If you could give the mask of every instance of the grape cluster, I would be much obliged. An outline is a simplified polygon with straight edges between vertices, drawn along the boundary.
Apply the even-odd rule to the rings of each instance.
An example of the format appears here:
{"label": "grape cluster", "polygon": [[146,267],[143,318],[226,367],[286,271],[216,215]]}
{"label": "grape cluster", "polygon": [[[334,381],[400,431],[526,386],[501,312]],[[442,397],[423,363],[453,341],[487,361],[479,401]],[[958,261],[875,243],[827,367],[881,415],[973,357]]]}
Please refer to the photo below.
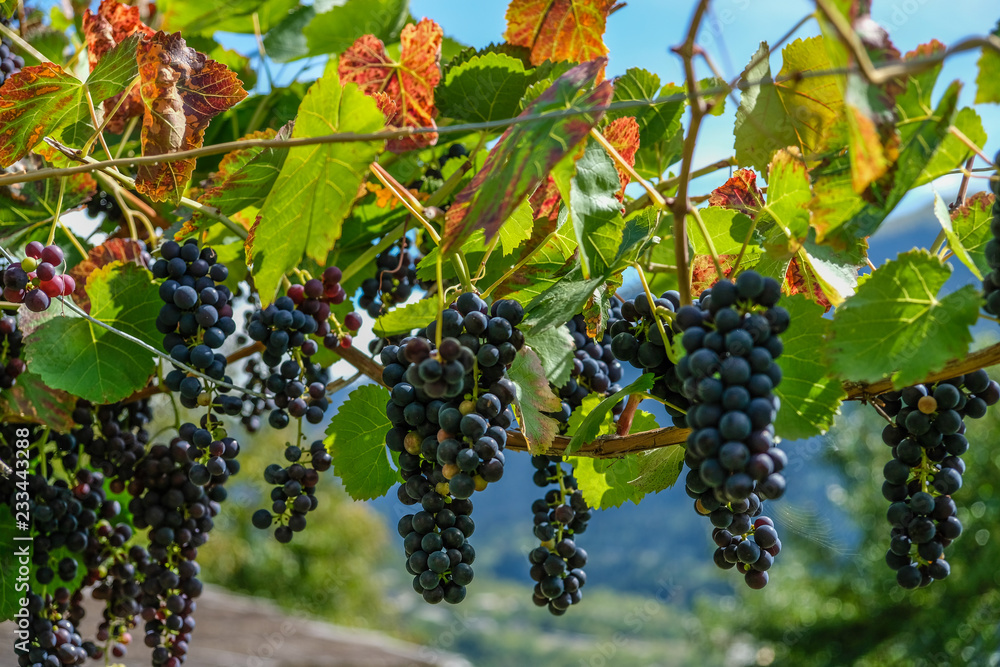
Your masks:
{"label": "grape cluster", "polygon": [[533,603],[540,607],[544,606],[554,615],[563,615],[571,605],[579,603],[582,598],[582,588],[586,582],[586,575],[583,569],[587,562],[587,552],[576,544],[575,537],[585,531],[591,515],[590,509],[578,488],[574,477],[563,470],[561,456],[532,456],[532,463],[536,470],[532,481],[542,489],[555,483],[556,487],[548,490],[543,498],[535,500],[531,506],[534,517],[534,534],[541,544],[529,553],[530,576],[536,583],[533,592]]}
{"label": "grape cluster", "polygon": [[15,652],[18,656],[18,667],[51,667],[61,665],[85,665],[88,659],[98,660],[104,656],[103,649],[90,641],[84,641],[75,624],[68,616],[71,608],[69,591],[64,587],[60,587],[51,595],[42,596],[32,593],[27,594],[28,626],[27,651],[16,643]]}
{"label": "grape cluster", "polygon": [[141,594],[138,600],[144,622],[144,643],[152,649],[152,665],[176,665],[185,656],[194,621],[191,615],[196,605],[194,600],[202,593],[202,585],[198,577],[197,549],[206,542],[214,525],[213,520],[227,496],[224,484],[228,477],[238,472],[238,443],[227,435],[219,423],[204,415],[199,426],[192,423],[184,423],[169,445],[153,444],[128,487],[133,496],[129,506],[136,529],[148,529],[149,546],[145,553],[131,554],[142,577]]}
{"label": "grape cluster", "polygon": [[[2,85],[8,78],[17,73],[24,67],[24,61],[22,57],[13,52],[13,45],[11,41],[8,37],[4,36],[0,39],[0,85]],[[9,18],[0,18],[0,23],[8,27],[10,22]]]}
{"label": "grape cluster", "polygon": [[124,217],[121,209],[115,197],[103,190],[99,190],[88,202],[86,208],[87,215],[91,218],[96,218],[103,213],[107,221],[114,223],[120,222]]}
{"label": "grape cluster", "polygon": [[932,385],[919,384],[882,395],[883,412],[896,420],[883,428],[882,439],[892,449],[893,458],[884,466],[883,496],[891,502],[886,516],[892,526],[890,547],[886,555],[886,562],[897,574],[897,584],[908,589],[921,587],[949,575],[950,567],[944,556],[944,549],[962,533],[962,525],[956,515],[957,507],[952,497],[961,487],[965,465],[961,457],[968,449],[965,418],[980,419],[1000,398],[1000,385],[990,379],[983,369]]}
{"label": "grape cluster", "polygon": [[136,464],[143,458],[150,434],[144,428],[153,419],[148,399],[121,404],[94,406],[89,402],[79,399],[71,416],[77,425],[70,433],[59,435],[55,438],[58,450],[63,453],[62,463],[68,470],[76,467],[80,453],[88,455],[92,468],[101,470],[110,481],[111,491],[120,492],[124,490],[125,483],[133,477]]}
{"label": "grape cluster", "polygon": [[[992,271],[984,276],[983,285],[985,296],[985,310],[992,315],[1000,317],[1000,180],[995,173],[991,181],[991,188],[996,197],[992,209],[992,219],[990,225],[990,229],[992,237],[985,246],[985,258]],[[995,157],[994,166],[1000,167],[1000,151]]]}
{"label": "grape cluster", "polygon": [[51,303],[51,299],[72,294],[76,286],[74,277],[67,275],[57,275],[57,269],[64,261],[63,251],[56,245],[43,246],[39,241],[31,241],[25,248],[25,258],[7,267],[3,272],[4,298],[11,303],[22,303],[32,312],[41,312],[47,310]]}
{"label": "grape cluster", "polygon": [[[429,602],[457,602],[464,597],[464,587],[471,578],[471,570],[458,566],[472,562],[458,559],[473,528],[470,495],[503,477],[506,430],[515,421],[510,406],[515,397],[514,386],[505,373],[525,341],[517,327],[523,318],[523,308],[515,301],[499,300],[489,306],[475,294],[465,293],[435,321],[400,343],[382,348],[383,382],[392,393],[385,410],[393,426],[386,435],[387,448],[398,453],[403,482],[396,494],[405,505],[421,503],[425,510],[416,514],[410,526],[399,525],[407,557],[407,568],[414,576],[414,586]],[[441,342],[436,349],[432,341],[440,332]]]}
{"label": "grape cluster", "polygon": [[376,258],[377,275],[373,278],[366,278],[361,285],[362,294],[358,302],[373,319],[381,316],[383,305],[390,306],[405,302],[411,296],[413,288],[416,283],[416,273],[415,260],[408,248],[408,241],[404,236],[398,244],[383,251]]}
{"label": "grape cluster", "polygon": [[22,344],[22,333],[18,327],[16,318],[8,315],[0,318],[0,389],[11,389],[15,384],[17,379],[26,369],[25,361],[21,358]]}
{"label": "grape cluster", "polygon": [[[654,385],[650,393],[663,403],[675,426],[687,427],[686,413],[689,402],[682,392],[682,379],[678,376],[676,365],[670,357],[670,349],[676,332],[669,324],[680,305],[679,293],[670,290],[651,302],[647,294],[640,294],[633,299],[622,303],[617,314],[613,311],[607,327],[612,337],[611,348],[614,357],[654,376]],[[659,325],[663,325],[662,333]]]}
{"label": "grape cluster", "polygon": [[[768,571],[782,547],[772,520],[762,514],[762,502],[755,492],[746,499],[718,506],[708,514],[715,527],[711,536],[717,547],[713,555],[714,563],[722,570],[736,568],[744,577],[746,584],[753,589],[762,589],[769,581]],[[703,504],[697,508],[702,514],[716,503],[695,501]],[[690,487],[688,487],[689,495],[693,495]]]}
{"label": "grape cluster", "polygon": [[276,520],[279,524],[275,529],[275,538],[282,543],[290,542],[295,532],[299,532],[306,527],[306,514],[318,506],[315,489],[320,473],[329,469],[333,461],[322,440],[315,440],[306,453],[296,445],[287,445],[283,456],[290,465],[271,464],[263,472],[266,483],[274,485],[270,497],[272,501],[271,510],[263,509],[256,511],[252,517],[252,524],[259,529],[268,529]]}
{"label": "grape cluster", "polygon": [[[780,298],[780,283],[751,271],[743,271],[734,282],[723,280],[704,292],[695,304],[678,309],[673,324],[682,335],[681,343],[686,352],[675,368],[684,396],[690,403],[686,419],[692,430],[686,445],[685,462],[689,469],[686,479],[687,493],[694,498],[696,511],[709,517],[714,526],[747,543],[738,559],[749,586],[759,588],[766,584],[770,561],[751,547],[769,548],[759,541],[747,542],[754,529],[750,524],[762,500],[782,497],[786,481],[781,473],[788,459],[774,444],[774,422],[780,403],[773,390],[781,380],[781,368],[774,362],[784,350],[779,336],[789,327],[789,314],[777,304]],[[746,562],[755,552],[761,560]],[[732,562],[718,557],[719,564]],[[716,543],[724,550],[731,545]]]}
{"label": "grape cluster", "polygon": [[[561,411],[553,415],[565,428],[573,411],[580,407],[584,398],[592,392],[602,396],[608,396],[620,390],[618,383],[622,376],[622,367],[612,352],[612,339],[610,333],[605,332],[600,341],[588,337],[587,326],[583,316],[578,314],[566,323],[575,345],[573,365],[570,379],[561,387],[556,389],[561,402]],[[612,318],[619,317],[621,301],[612,298]],[[612,411],[616,415],[622,411],[625,403],[621,402]]]}
{"label": "grape cluster", "polygon": [[[236,330],[231,303],[233,296],[229,288],[222,284],[229,276],[228,268],[217,260],[216,252],[209,247],[199,248],[196,241],[189,239],[182,245],[170,240],[161,245],[161,258],[153,262],[152,271],[155,278],[164,279],[159,288],[159,296],[164,303],[156,320],[157,331],[164,334],[163,347],[173,359],[194,367],[213,379],[227,381],[225,356],[216,352]],[[208,395],[202,397],[203,387],[201,379],[175,368],[164,377],[167,388],[180,393],[181,405],[190,408],[208,404]],[[225,403],[238,413],[243,403],[234,397],[227,397]]]}

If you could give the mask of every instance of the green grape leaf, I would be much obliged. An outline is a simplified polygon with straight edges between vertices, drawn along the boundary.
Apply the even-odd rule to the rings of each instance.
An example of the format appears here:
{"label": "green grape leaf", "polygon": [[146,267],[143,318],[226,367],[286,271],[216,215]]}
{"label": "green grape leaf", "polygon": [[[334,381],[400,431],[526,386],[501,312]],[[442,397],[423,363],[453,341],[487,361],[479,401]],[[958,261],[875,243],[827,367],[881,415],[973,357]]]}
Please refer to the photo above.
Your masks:
{"label": "green grape leaf", "polygon": [[310,56],[341,53],[353,44],[355,40],[363,35],[370,34],[387,44],[396,41],[409,16],[407,0],[348,0],[316,15],[302,30],[309,50],[303,56]]}
{"label": "green grape leaf", "polygon": [[194,2],[187,0],[169,0],[163,13],[163,22],[162,29],[167,32],[181,31],[186,35],[205,35],[210,36],[216,32],[230,32],[254,35],[255,27],[253,15],[257,14],[259,29],[262,34],[266,33],[286,17],[288,13],[298,5],[297,0],[227,0],[223,3],[213,3]]}
{"label": "green grape leaf", "polygon": [[[724,208],[717,206],[710,206],[698,210],[716,251],[719,255],[732,254],[738,254],[753,226],[753,221],[749,216],[734,209]],[[709,255],[709,248],[702,234],[696,227],[688,232],[697,255]],[[755,247],[752,238],[747,250]]]}
{"label": "green grape leaf", "polygon": [[444,79],[435,90],[435,101],[441,115],[466,122],[484,122],[513,117],[519,112],[520,100],[533,80],[531,72],[526,70],[523,61],[503,53],[486,53],[474,57],[456,66],[449,67]]}
{"label": "green grape leaf", "polygon": [[309,55],[309,48],[306,36],[303,31],[316,16],[316,8],[312,5],[306,5],[295,8],[291,11],[264,36],[263,41],[268,57],[279,63],[286,63]]}
{"label": "green grape leaf", "polygon": [[[262,300],[266,305],[274,299],[282,276],[308,256],[323,266],[329,250],[340,237],[343,220],[349,212],[370,165],[384,146],[384,142],[352,142],[297,147],[291,149],[260,212],[259,221],[247,240],[248,264],[253,263],[253,275]],[[309,90],[301,104],[292,134],[292,138],[311,137],[342,132],[370,133],[384,128],[384,117],[373,100],[353,84],[341,87],[334,65]]]}
{"label": "green grape leaf", "polygon": [[822,37],[817,36],[793,41],[782,49],[782,66],[778,76],[780,82],[774,85],[797,139],[794,145],[799,146],[803,155],[814,155],[828,148],[830,141],[836,138],[831,131],[842,118],[844,111],[844,98],[835,76],[809,76],[815,72],[831,70],[832,66]]}
{"label": "green grape leaf", "polygon": [[823,318],[824,308],[804,295],[800,294],[781,299],[780,305],[787,309],[791,317],[789,329],[780,336],[785,349],[777,361],[784,377],[774,391],[782,403],[775,422],[775,433],[783,439],[797,440],[825,433],[833,424],[835,416],[839,414],[841,401],[846,397],[841,381],[827,374],[828,369],[821,355],[817,353],[830,329],[831,321]]}
{"label": "green grape leaf", "polygon": [[594,441],[601,433],[601,425],[610,414],[616,404],[630,394],[649,391],[652,387],[654,382],[652,373],[645,373],[623,389],[604,399],[594,408],[588,412],[573,434],[570,442],[565,451],[567,455],[572,454],[585,444]]}
{"label": "green grape leaf", "polygon": [[612,267],[621,243],[624,221],[620,214],[621,204],[614,195],[620,187],[620,182],[614,161],[596,141],[587,142],[582,156],[576,162],[576,174],[571,178],[569,203],[570,213],[579,246],[583,275],[586,280],[594,275],[607,274]]}
{"label": "green grape leaf", "polygon": [[751,166],[761,173],[765,172],[773,154],[777,151],[798,144],[798,139],[790,118],[784,107],[776,86],[772,85],[771,71],[768,58],[769,52],[767,42],[762,42],[741,77],[748,85],[742,90],[740,104],[737,110],[734,132],[736,157],[739,166]]}
{"label": "green grape leaf", "polygon": [[671,446],[640,454],[638,460],[637,477],[628,483],[644,494],[655,493],[671,487],[675,484],[683,470],[685,450],[682,446]]}
{"label": "green grape leaf", "polygon": [[515,385],[516,395],[514,407],[518,423],[532,454],[543,453],[551,444],[558,432],[558,424],[555,419],[542,413],[559,411],[561,406],[559,398],[552,392],[539,357],[531,348],[523,347],[518,353],[508,372],[508,376]]}
{"label": "green grape leaf", "polygon": [[548,328],[565,323],[581,310],[597,289],[604,281],[604,277],[598,277],[587,280],[582,280],[577,270],[564,277],[533,299],[525,309],[526,313],[523,327],[526,333],[538,334]]}
{"label": "green grape leaf", "polygon": [[[929,183],[955,169],[971,156],[972,152],[967,145],[950,132],[941,142],[937,150],[915,183],[914,187]],[[980,117],[972,108],[966,107],[959,110],[955,117],[953,125],[974,143],[978,146],[986,145],[987,136]]]}
{"label": "green grape leaf", "polygon": [[[596,78],[606,63],[606,59],[597,59],[573,68],[558,79],[524,111],[522,115],[553,115],[558,111],[560,116],[509,127],[490,152],[484,167],[456,197],[446,216],[440,250],[446,253],[458,249],[476,228],[484,229],[487,243],[518,205],[542,183],[553,168],[582,141],[603,116],[603,111],[592,111],[594,107],[604,106],[610,99],[613,87],[605,80],[589,92],[581,94]],[[568,117],[561,113],[569,110],[578,110],[582,113]]]}
{"label": "green grape leaf", "polygon": [[[140,346],[85,319],[68,315],[48,319],[25,338],[25,358],[29,368],[47,385],[98,404],[112,403],[123,399],[146,385],[155,368],[153,356]],[[90,299],[92,317],[152,345],[158,345],[161,338],[156,329],[155,322],[159,309],[158,287],[152,280],[149,271],[131,263],[113,262],[92,272],[87,281],[86,292]]]}
{"label": "green grape leaf", "polygon": [[400,306],[392,309],[378,318],[373,327],[374,333],[380,337],[387,337],[412,331],[423,327],[436,318],[438,310],[438,301],[436,296]]}
{"label": "green grape leaf", "polygon": [[570,378],[573,364],[575,345],[572,337],[567,327],[559,326],[547,329],[539,333],[526,335],[525,342],[537,354],[548,381],[555,387],[562,387]]}
{"label": "green grape leaf", "polygon": [[526,198],[511,214],[500,228],[498,233],[503,256],[511,255],[525,241],[531,237],[534,222],[532,209],[529,202]]}
{"label": "green grape leaf", "polygon": [[983,276],[979,269],[964,246],[960,237],[953,226],[952,217],[947,205],[938,193],[935,193],[933,207],[935,216],[942,227],[948,243],[948,247],[961,262],[974,274],[977,279],[982,280]]}
{"label": "green grape leaf", "polygon": [[[984,47],[977,64],[978,68],[976,83],[977,88],[975,99],[975,104],[986,103],[993,103],[1000,104],[1000,54],[995,50]],[[995,37],[1000,37],[1000,21],[991,34]]]}
{"label": "green grape leaf", "polygon": [[[594,509],[605,509],[613,507],[619,507],[629,500],[637,505],[646,492],[629,483],[640,476],[639,455],[629,454],[619,458],[605,459],[586,457],[573,457],[568,460],[573,467],[579,488],[588,504]],[[670,449],[681,449],[677,447]]]}
{"label": "green grape leaf", "polygon": [[786,238],[785,242],[789,251],[795,252],[808,235],[811,215],[809,207],[812,199],[809,175],[805,163],[787,151],[781,150],[775,153],[769,165],[768,188],[765,203],[758,218],[760,222],[772,222]]}
{"label": "green grape leaf", "polygon": [[896,387],[907,386],[940,369],[950,360],[964,358],[972,340],[970,328],[977,321],[981,304],[981,294],[976,287],[968,285],[943,297],[937,295],[951,273],[951,266],[924,250],[912,250],[887,262],[859,286],[857,293],[835,311],[826,348],[832,370],[848,380],[871,382],[890,376]]}
{"label": "green grape leaf", "polygon": [[348,494],[355,500],[370,500],[384,495],[400,480],[392,465],[385,443],[385,437],[391,426],[384,409],[390,397],[389,391],[380,385],[366,384],[355,389],[334,415],[326,431],[324,442],[332,458],[334,474],[341,479]]}
{"label": "green grape leaf", "polygon": [[968,198],[962,205],[951,212],[951,224],[958,241],[965,249],[967,253],[983,275],[992,271],[985,257],[985,245],[993,236],[990,228],[996,196],[991,193],[983,191],[975,194]]}

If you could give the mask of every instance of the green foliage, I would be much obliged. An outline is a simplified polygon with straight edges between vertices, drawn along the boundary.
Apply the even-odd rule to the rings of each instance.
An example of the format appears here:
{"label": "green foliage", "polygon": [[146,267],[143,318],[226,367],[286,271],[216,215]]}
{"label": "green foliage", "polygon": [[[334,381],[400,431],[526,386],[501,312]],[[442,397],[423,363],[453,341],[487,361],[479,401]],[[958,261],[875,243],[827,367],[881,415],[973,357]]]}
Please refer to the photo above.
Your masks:
{"label": "green foliage", "polygon": [[[659,178],[680,155],[683,141],[682,121],[685,105],[683,99],[645,107],[607,112],[610,120],[626,116],[634,116],[639,127],[640,144],[636,156],[635,170],[644,178]],[[683,89],[672,84],[666,84],[661,89],[659,76],[640,68],[631,68],[615,80],[613,102],[634,101],[650,101],[683,93]]]}
{"label": "green foliage", "polygon": [[961,238],[955,230],[952,223],[951,215],[946,204],[939,194],[935,193],[934,202],[934,213],[944,232],[949,248],[955,255],[980,281],[983,277],[979,269],[962,243]]}
{"label": "green foliage", "polygon": [[740,105],[736,113],[735,134],[735,147],[737,163],[742,166],[751,166],[759,172],[765,172],[773,153],[797,142],[793,128],[775,86],[771,85],[771,74],[768,56],[769,52],[767,43],[763,41],[742,75],[747,84],[742,91]]}
{"label": "green foliage", "polygon": [[571,181],[569,203],[570,214],[579,245],[583,277],[588,279],[597,274],[607,274],[612,267],[621,243],[623,221],[620,215],[620,204],[614,195],[621,185],[614,162],[603,148],[595,142],[588,142],[582,156],[576,162],[576,172]]}
{"label": "green foliage", "polygon": [[[260,219],[249,245],[253,253],[254,277],[263,301],[268,304],[273,299],[282,275],[298,265],[306,255],[321,263],[325,261],[328,251],[340,237],[342,222],[349,212],[369,165],[381,149],[380,143],[355,142],[307,146],[291,149],[261,210]],[[375,132],[383,127],[384,119],[373,101],[352,84],[342,88],[334,71],[328,71],[309,91],[302,103],[292,137],[310,137],[337,132]]]}
{"label": "green foliage", "polygon": [[515,385],[516,396],[514,404],[518,423],[532,453],[544,453],[545,449],[552,441],[557,432],[558,425],[555,419],[543,413],[559,412],[561,402],[552,391],[538,355],[529,347],[523,347],[518,353],[508,372],[508,376]]}
{"label": "green foliage", "polygon": [[967,199],[963,205],[951,212],[951,225],[958,244],[962,246],[980,272],[987,273],[991,270],[985,258],[985,246],[992,237],[990,229],[990,224],[995,197],[992,193],[980,192]]}
{"label": "green foliage", "polygon": [[554,387],[561,387],[570,379],[574,356],[574,340],[565,326],[560,326],[547,329],[538,333],[526,336],[526,343],[538,356],[546,378]]}
{"label": "green foliage", "polygon": [[835,311],[827,351],[833,371],[854,381],[874,381],[890,375],[895,386],[904,387],[943,367],[947,361],[964,357],[972,340],[969,328],[978,319],[981,297],[976,287],[967,286],[941,298],[939,291],[951,273],[951,267],[925,251],[914,250],[900,255],[896,260],[887,262],[859,287],[857,294]]}
{"label": "green foliage", "polygon": [[[98,404],[111,403],[125,398],[147,384],[155,366],[152,356],[142,347],[81,317],[67,315],[44,321],[25,341],[27,362],[35,373],[48,385]],[[90,316],[149,344],[159,343],[160,337],[155,328],[155,321],[159,310],[157,289],[148,271],[133,264],[117,264],[113,263],[95,271],[88,280],[86,289],[91,303]]]}
{"label": "green foliage", "polygon": [[520,101],[533,79],[530,70],[526,70],[522,61],[502,53],[484,53],[448,69],[440,86],[436,91],[436,102],[443,115],[467,122],[483,122],[516,116],[519,111]]}
{"label": "green foliage", "polygon": [[599,435],[609,433],[605,429],[611,417],[611,411],[617,403],[631,394],[645,392],[651,389],[654,383],[652,374],[648,373],[641,376],[626,387],[602,400],[594,407],[583,411],[583,420],[577,425],[571,422],[572,439],[566,450],[566,454],[572,454],[585,444],[594,441]]}
{"label": "green foliage", "polygon": [[426,298],[421,300],[395,308],[384,314],[376,320],[373,330],[378,336],[385,337],[409,332],[424,326],[437,316],[438,308],[437,298]]}
{"label": "green foliage", "polygon": [[333,471],[341,479],[348,494],[356,500],[365,500],[383,496],[398,480],[398,476],[387,455],[385,447],[385,436],[391,425],[385,414],[384,408],[390,393],[380,385],[366,384],[355,389],[340,407],[327,428],[324,442],[333,460]]}
{"label": "green foliage", "polygon": [[[977,103],[1000,103],[1000,55],[997,51],[984,47],[978,63],[978,69],[976,80],[977,87],[975,101]],[[1000,21],[991,34],[996,37],[1000,37]]]}
{"label": "green foliage", "polygon": [[833,425],[834,417],[839,414],[841,402],[846,396],[839,379],[828,375],[828,369],[821,355],[817,354],[830,330],[831,322],[823,317],[823,308],[802,294],[782,299],[781,305],[788,310],[791,317],[790,327],[782,336],[784,350],[778,362],[783,374],[782,380],[775,392],[782,402],[775,424],[776,434],[785,440],[797,440],[824,433]]}

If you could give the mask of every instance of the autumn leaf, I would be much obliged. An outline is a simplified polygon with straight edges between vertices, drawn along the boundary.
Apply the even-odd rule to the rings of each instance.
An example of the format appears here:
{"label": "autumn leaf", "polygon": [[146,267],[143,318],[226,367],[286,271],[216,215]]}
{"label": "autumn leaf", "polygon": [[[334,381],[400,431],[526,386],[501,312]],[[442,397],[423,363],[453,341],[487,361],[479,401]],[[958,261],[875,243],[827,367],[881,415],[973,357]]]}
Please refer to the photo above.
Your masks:
{"label": "autumn leaf", "polygon": [[[457,196],[447,214],[441,247],[443,253],[459,247],[476,228],[484,229],[487,243],[525,197],[535,191],[556,165],[582,141],[603,116],[603,112],[591,109],[607,104],[613,92],[610,84],[605,80],[588,93],[580,94],[604,68],[607,59],[603,58],[571,68],[525,109],[519,117],[541,115],[542,119],[529,125],[514,125],[508,128],[490,152],[483,167]],[[562,114],[549,120],[543,117],[549,112],[565,112],[570,108],[582,112],[568,117]]]}
{"label": "autumn leaf", "polygon": [[[639,148],[640,141],[639,134],[639,126],[634,116],[625,116],[614,120],[608,126],[603,133],[607,140],[630,166],[634,168],[636,152]],[[621,184],[621,188],[615,194],[616,198],[623,203],[625,189],[630,181],[630,177],[620,164],[616,166]]]}
{"label": "autumn leaf", "polygon": [[[698,294],[714,285],[719,279],[718,271],[711,256],[707,255],[698,255],[692,262],[692,269],[691,290],[693,294]],[[736,255],[723,254],[719,256],[720,264],[726,277],[730,276],[735,265]]]}
{"label": "autumn leaf", "polygon": [[[407,25],[400,34],[401,50],[400,62],[396,63],[389,57],[381,40],[372,35],[364,35],[342,54],[338,66],[338,72],[342,85],[352,82],[358,84],[362,91],[375,99],[379,108],[386,116],[388,125],[399,127],[421,127],[434,128],[437,110],[434,104],[434,89],[440,79],[439,65],[443,32],[440,26],[432,20],[425,18],[415,25]],[[387,149],[396,153],[436,145],[438,134],[431,132],[388,141]]]}
{"label": "autumn leaf", "polygon": [[816,276],[808,265],[803,266],[797,257],[793,257],[789,263],[784,282],[784,292],[788,295],[804,294],[808,298],[823,307],[825,312],[830,310],[832,304],[830,300],[824,293]]}
{"label": "autumn leaf", "polygon": [[608,13],[616,1],[612,0],[512,0],[506,13],[507,27],[504,37],[509,43],[530,49],[530,63],[537,66],[548,60],[553,62],[566,61],[582,63],[607,55],[608,49],[603,40]]}
{"label": "autumn leaf", "polygon": [[756,184],[756,173],[751,169],[739,169],[728,179],[726,183],[712,191],[709,196],[708,202],[710,206],[715,206],[737,210],[753,218],[764,204],[764,194]]}
{"label": "autumn leaf", "polygon": [[149,257],[144,244],[130,239],[113,238],[100,245],[90,249],[88,257],[72,268],[69,273],[74,278],[76,285],[73,300],[88,313],[90,312],[90,300],[85,288],[88,278],[95,270],[115,262],[134,263],[143,268],[148,268],[146,261]]}
{"label": "autumn leaf", "polygon": [[[235,74],[223,65],[188,47],[178,32],[170,35],[158,31],[152,38],[141,41],[137,54],[141,81],[140,88],[144,109],[141,141],[144,156],[161,155],[200,147],[209,121],[247,96]],[[137,190],[155,200],[178,202],[195,167],[195,160],[187,159],[140,166],[136,183]]]}
{"label": "autumn leaf", "polygon": [[[95,69],[103,56],[136,32],[142,37],[151,37],[156,32],[144,24],[140,17],[139,8],[120,3],[116,0],[103,0],[100,5],[96,14],[89,9],[85,11],[82,21],[82,25],[87,45],[88,58],[91,72]],[[116,134],[121,134],[130,119],[142,115],[143,109],[142,100],[138,88],[134,88],[128,93],[128,99],[124,101],[107,126],[107,130]],[[118,103],[121,93],[103,101],[105,114],[110,114]]]}

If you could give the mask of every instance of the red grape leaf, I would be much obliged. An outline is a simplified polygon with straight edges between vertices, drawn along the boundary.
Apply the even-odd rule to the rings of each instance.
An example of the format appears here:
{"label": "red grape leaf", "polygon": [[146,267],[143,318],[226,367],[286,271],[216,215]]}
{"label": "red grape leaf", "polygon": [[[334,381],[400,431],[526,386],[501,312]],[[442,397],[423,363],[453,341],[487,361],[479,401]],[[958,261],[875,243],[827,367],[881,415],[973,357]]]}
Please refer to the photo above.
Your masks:
{"label": "red grape leaf", "polygon": [[[616,119],[609,124],[603,133],[607,140],[630,166],[634,167],[636,153],[639,148],[640,141],[639,134],[639,126],[634,116],[624,116]],[[621,188],[614,194],[619,201],[624,201],[625,187],[630,183],[630,176],[620,165],[616,165],[621,184]]]}
{"label": "red grape leaf", "polygon": [[63,432],[69,432],[73,427],[72,413],[76,405],[76,398],[64,391],[50,387],[38,376],[28,371],[18,376],[15,386],[0,393],[0,418],[5,422],[21,422],[43,424],[47,427]]}
{"label": "red grape leaf", "polygon": [[797,257],[793,257],[789,263],[784,282],[784,292],[789,296],[801,293],[824,308],[825,312],[830,310],[832,303],[822,290],[818,279],[808,264],[802,265]]}
{"label": "red grape leaf", "polygon": [[[144,156],[161,155],[200,147],[209,121],[247,96],[240,81],[228,68],[189,47],[179,33],[169,35],[158,31],[154,36],[140,42],[137,53],[141,80],[140,89],[144,107],[141,141]],[[195,159],[186,159],[139,167],[136,183],[137,190],[155,200],[178,202],[195,167]]]}
{"label": "red grape leaf", "polygon": [[[691,292],[696,295],[713,286],[719,279],[718,272],[712,257],[708,255],[699,255],[692,262],[692,269]],[[725,277],[730,277],[737,255],[722,254],[719,258]]]}
{"label": "red grape leaf", "polygon": [[[113,48],[135,33],[145,37],[151,37],[156,32],[144,24],[140,17],[139,8],[123,4],[115,0],[102,0],[96,14],[89,9],[85,11],[82,21],[82,25],[87,44],[88,57],[91,71],[95,68],[102,57]],[[142,115],[143,107],[140,93],[137,87],[128,92],[128,99],[124,102],[106,127],[109,131],[116,134],[121,134],[130,119]],[[110,113],[121,98],[121,94],[103,101],[105,115]]]}
{"label": "red grape leaf", "polygon": [[90,300],[85,288],[88,277],[97,269],[113,262],[129,262],[134,263],[144,268],[148,268],[146,261],[148,253],[144,256],[145,246],[132,239],[113,238],[100,245],[90,249],[88,257],[72,268],[69,272],[76,282],[76,288],[73,295],[75,303],[89,313],[90,309]]}
{"label": "red grape leaf", "polygon": [[[506,13],[507,27],[504,38],[511,44],[530,48],[530,64],[538,66],[547,60],[554,61],[588,62],[606,55],[609,51],[603,41],[607,17],[611,8],[615,4],[614,0],[512,0]],[[598,81],[603,77],[603,71],[598,76]]]}
{"label": "red grape leaf", "polygon": [[751,169],[739,169],[724,184],[711,192],[708,201],[709,205],[738,210],[753,219],[764,203],[764,194],[756,184],[756,173]]}
{"label": "red grape leaf", "polygon": [[[390,59],[381,40],[370,34],[362,36],[342,54],[338,66],[338,72],[342,84],[355,83],[368,95],[374,97],[379,108],[386,116],[388,125],[399,127],[436,127],[434,120],[437,110],[434,104],[434,89],[440,79],[440,60],[443,29],[432,20],[425,18],[415,25],[409,24],[403,29],[400,38],[402,48],[399,64]],[[387,144],[387,149],[398,153],[435,145],[438,137],[436,132],[391,140]],[[388,99],[377,94],[386,93]]]}
{"label": "red grape leaf", "polygon": [[576,110],[581,112],[570,116],[563,116],[510,126],[490,152],[483,167],[457,196],[447,213],[441,247],[442,253],[458,247],[475,229],[483,228],[487,243],[525,197],[536,190],[557,163],[582,141],[603,116],[604,110],[592,110],[609,103],[613,90],[609,82],[603,81],[587,94],[579,92],[593,83],[606,64],[606,57],[573,67],[561,76],[523,111],[521,117]]}

